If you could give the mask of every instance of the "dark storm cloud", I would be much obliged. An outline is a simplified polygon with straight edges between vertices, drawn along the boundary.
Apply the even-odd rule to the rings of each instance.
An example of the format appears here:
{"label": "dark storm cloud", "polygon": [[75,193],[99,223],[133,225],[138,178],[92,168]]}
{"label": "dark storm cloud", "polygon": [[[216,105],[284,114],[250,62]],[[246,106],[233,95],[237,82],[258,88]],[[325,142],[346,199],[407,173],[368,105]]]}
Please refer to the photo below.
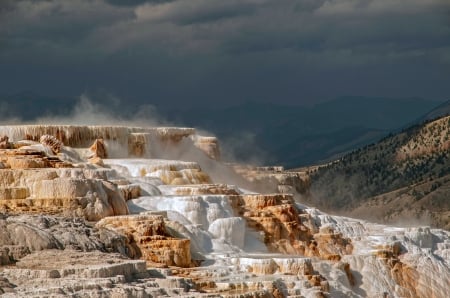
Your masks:
{"label": "dark storm cloud", "polygon": [[[227,0],[119,1],[115,0],[15,1],[0,1],[0,62],[5,65],[0,71],[0,79],[10,81],[11,90],[18,89],[17,78],[22,78],[22,85],[50,89],[52,85],[45,86],[45,80],[30,82],[35,78],[29,74],[41,69],[54,80],[74,91],[85,86],[92,88],[99,86],[126,95],[127,85],[131,94],[142,98],[148,95],[176,100],[206,101],[209,94],[220,99],[232,97],[238,100],[245,98],[292,101],[298,98],[332,96],[353,93],[368,95],[408,96],[413,95],[437,97],[448,96],[450,89],[443,83],[450,72],[450,43],[449,2],[444,0]],[[408,82],[418,82],[423,84],[408,86]]]}

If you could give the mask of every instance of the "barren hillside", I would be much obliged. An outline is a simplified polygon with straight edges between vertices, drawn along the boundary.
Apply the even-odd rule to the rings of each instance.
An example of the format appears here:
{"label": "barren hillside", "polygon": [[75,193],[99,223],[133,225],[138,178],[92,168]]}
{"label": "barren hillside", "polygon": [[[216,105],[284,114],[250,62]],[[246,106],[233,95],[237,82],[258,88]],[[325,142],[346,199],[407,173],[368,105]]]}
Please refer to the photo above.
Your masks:
{"label": "barren hillside", "polygon": [[[450,115],[423,124],[411,127],[398,134],[387,137],[379,142],[355,151],[334,162],[318,168],[312,175],[312,195],[309,200],[323,208],[337,212],[351,213],[357,207],[359,214],[367,214],[361,210],[370,206],[365,203],[369,201],[379,205],[381,198],[393,198],[393,194],[401,194],[399,190],[405,188],[416,191],[413,196],[420,211],[415,218],[421,219],[424,212],[431,211],[433,204],[440,207],[432,212],[443,213],[450,211],[450,200],[440,199],[418,194],[422,191],[416,187],[430,181],[433,192],[448,184],[442,178],[450,173],[450,142],[449,137]],[[382,207],[380,212],[403,213],[398,210],[413,208],[408,200],[400,200],[394,195],[397,204],[387,204],[385,210]],[[442,218],[440,215],[430,219],[432,225],[448,228],[449,220],[448,216]],[[382,215],[381,219],[387,217]],[[448,193],[444,192],[441,196]]]}

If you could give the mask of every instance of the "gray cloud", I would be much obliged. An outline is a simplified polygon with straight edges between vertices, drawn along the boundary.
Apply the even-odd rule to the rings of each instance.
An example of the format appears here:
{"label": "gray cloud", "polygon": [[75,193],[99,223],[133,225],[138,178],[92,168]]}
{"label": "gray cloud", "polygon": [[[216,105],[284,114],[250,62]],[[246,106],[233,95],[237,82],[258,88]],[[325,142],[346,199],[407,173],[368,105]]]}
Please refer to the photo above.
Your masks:
{"label": "gray cloud", "polygon": [[[121,70],[133,78],[129,80],[130,95],[142,98],[151,93],[157,98],[165,97],[180,102],[183,97],[195,101],[208,101],[207,94],[216,95],[216,90],[225,90],[219,100],[231,96],[239,100],[248,97],[274,101],[283,98],[288,101],[303,97],[322,97],[353,93],[372,95],[407,96],[413,95],[437,97],[449,96],[450,88],[443,85],[444,77],[450,75],[450,24],[449,20],[450,4],[447,0],[362,0],[230,0],[118,1],[114,0],[28,1],[8,1],[0,3],[0,61],[6,65],[0,72],[0,79],[17,80],[6,71],[16,70],[18,78],[22,75],[24,85],[37,86],[43,90],[51,88],[51,84],[30,82],[30,73],[44,69],[49,76],[63,74],[55,81],[66,79],[60,84],[76,89],[101,87],[126,95],[124,74],[114,73]],[[383,79],[383,72],[398,75],[397,87],[391,80]],[[407,81],[422,81],[424,86],[408,86]],[[17,83],[11,83],[8,92],[18,88]],[[320,91],[324,86],[329,86],[329,92]],[[430,85],[430,77],[434,77],[434,86]],[[355,77],[357,86],[349,84]],[[81,74],[85,79],[76,79]]]}

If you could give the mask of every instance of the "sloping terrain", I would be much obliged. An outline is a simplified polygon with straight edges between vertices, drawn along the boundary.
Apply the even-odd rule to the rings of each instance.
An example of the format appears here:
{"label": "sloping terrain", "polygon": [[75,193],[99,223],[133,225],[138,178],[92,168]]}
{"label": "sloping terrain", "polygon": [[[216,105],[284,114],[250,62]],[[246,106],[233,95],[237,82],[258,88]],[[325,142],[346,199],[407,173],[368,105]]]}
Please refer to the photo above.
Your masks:
{"label": "sloping terrain", "polygon": [[[376,205],[388,198],[391,202],[395,197],[395,203],[389,204],[383,203],[380,212],[387,214],[377,219],[401,220],[396,216],[391,219],[389,214],[399,214],[408,209],[415,210],[420,214],[419,219],[426,212],[433,212],[429,220],[432,225],[448,228],[450,220],[445,214],[450,210],[450,200],[445,199],[448,181],[446,177],[450,172],[450,117],[448,116],[409,128],[398,134],[387,137],[379,142],[350,153],[338,160],[318,168],[312,175],[311,202],[329,210],[351,214],[354,208],[359,208],[357,214],[369,214],[372,207],[368,206],[369,201]],[[361,211],[367,207],[367,212]],[[411,215],[405,213],[405,218]],[[415,204],[411,204],[412,197]]]}
{"label": "sloping terrain", "polygon": [[449,205],[450,183],[450,174],[440,178],[422,182],[387,193],[370,198],[365,202],[353,209],[348,215],[359,218],[364,218],[368,220],[390,224],[405,225],[411,226],[419,224],[436,226],[450,231],[450,210]]}

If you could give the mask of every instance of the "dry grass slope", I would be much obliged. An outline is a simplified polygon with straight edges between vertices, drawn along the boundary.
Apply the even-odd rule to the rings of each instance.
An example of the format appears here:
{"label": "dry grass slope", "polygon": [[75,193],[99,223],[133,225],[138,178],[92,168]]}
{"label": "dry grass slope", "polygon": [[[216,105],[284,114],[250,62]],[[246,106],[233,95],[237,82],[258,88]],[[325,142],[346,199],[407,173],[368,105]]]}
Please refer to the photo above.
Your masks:
{"label": "dry grass slope", "polygon": [[[391,135],[376,143],[355,151],[334,162],[318,168],[312,175],[312,194],[309,200],[320,207],[337,212],[348,214],[364,216],[368,214],[377,220],[391,222],[405,218],[427,219],[431,225],[449,229],[450,221],[448,214],[450,210],[448,179],[450,172],[450,115],[426,123],[409,128],[396,135]],[[381,216],[375,216],[373,212],[368,212],[363,210],[372,210],[376,204]],[[389,204],[382,200],[389,200]]]}

